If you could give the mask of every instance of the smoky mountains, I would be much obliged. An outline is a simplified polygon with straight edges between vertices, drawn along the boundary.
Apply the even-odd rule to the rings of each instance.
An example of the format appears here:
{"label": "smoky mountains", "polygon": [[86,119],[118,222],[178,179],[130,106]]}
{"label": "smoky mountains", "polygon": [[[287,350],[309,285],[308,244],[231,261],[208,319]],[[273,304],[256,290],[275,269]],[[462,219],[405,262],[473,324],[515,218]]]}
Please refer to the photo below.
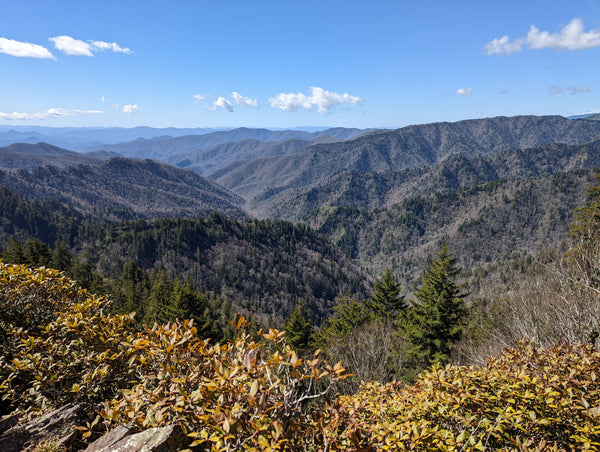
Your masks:
{"label": "smoky mountains", "polygon": [[[573,209],[586,201],[586,190],[600,164],[600,122],[594,118],[568,119],[558,116],[517,116],[417,125],[394,130],[330,129],[315,132],[244,129],[209,132],[199,135],[141,137],[130,142],[99,146],[91,155],[62,151],[40,144],[0,149],[0,162],[7,161],[1,156],[10,154],[13,163],[26,154],[21,167],[1,163],[0,184],[30,200],[57,199],[60,203],[97,216],[109,215],[112,220],[184,216],[191,218],[214,212],[238,218],[250,217],[301,221],[325,236],[328,240],[375,274],[389,267],[405,282],[409,282],[444,240],[452,243],[460,264],[468,270],[531,254],[546,246],[554,246],[566,237]],[[46,166],[33,169],[32,156],[45,154]],[[110,158],[116,153],[132,158]],[[91,160],[76,162],[77,157]],[[138,160],[151,157],[157,160]]]}
{"label": "smoky mountains", "polygon": [[[85,216],[91,216],[100,219],[127,220],[139,218],[176,217],[193,217],[204,216],[217,212],[237,218],[247,218],[243,208],[243,199],[220,185],[191,171],[183,170],[167,164],[149,159],[135,160],[116,157],[105,161],[98,160],[91,164],[79,164],[62,168],[54,166],[44,166],[31,169],[0,170],[0,185],[15,193],[22,195],[30,201],[52,200]],[[63,164],[72,158],[71,154],[59,154],[67,157]],[[30,164],[32,160],[26,159],[26,163]]]}
{"label": "smoky mountains", "polygon": [[396,130],[372,132],[343,142],[312,145],[290,155],[259,159],[246,162],[234,162],[228,167],[210,174],[211,178],[247,199],[249,208],[259,215],[268,207],[268,200],[273,197],[272,205],[279,201],[278,195],[285,190],[312,186],[324,182],[341,173],[352,171],[363,173],[378,173],[431,166],[453,155],[462,155],[466,157],[486,157],[503,151],[543,146],[550,143],[579,144],[589,142],[600,136],[600,123],[592,120],[571,120],[558,116],[539,117],[533,116],[519,116],[469,120],[452,123],[439,123],[411,126]]}

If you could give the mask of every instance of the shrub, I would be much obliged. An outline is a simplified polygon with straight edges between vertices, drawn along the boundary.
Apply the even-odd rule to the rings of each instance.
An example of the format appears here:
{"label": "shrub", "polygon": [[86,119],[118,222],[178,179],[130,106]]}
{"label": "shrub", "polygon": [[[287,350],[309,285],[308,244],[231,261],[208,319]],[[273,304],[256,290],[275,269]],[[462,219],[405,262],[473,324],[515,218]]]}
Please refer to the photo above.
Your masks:
{"label": "shrub", "polygon": [[286,344],[283,332],[272,330],[262,336],[263,342],[253,339],[242,331],[246,324],[244,318],[239,318],[237,326],[240,331],[237,340],[223,344],[211,345],[208,340],[198,340],[195,336],[195,329],[190,322],[161,326],[155,325],[145,336],[125,345],[140,351],[135,358],[144,361],[133,365],[148,364],[137,385],[121,391],[122,397],[106,402],[100,414],[111,424],[132,422],[142,428],[154,427],[177,423],[196,441],[191,444],[204,450],[319,450],[328,416],[324,398],[336,381],[346,377],[342,364],[331,366],[319,359],[317,351],[312,359],[304,361]]}
{"label": "shrub", "polygon": [[422,374],[413,386],[403,386],[397,383],[386,384],[368,383],[355,395],[343,396],[338,400],[340,413],[338,429],[330,441],[335,441],[337,450],[346,450],[352,446],[382,450],[548,450],[600,450],[600,395],[597,371],[600,364],[600,354],[587,346],[555,345],[546,349],[538,350],[527,342],[521,342],[516,348],[508,350],[498,359],[491,359],[486,366],[461,367],[436,365]]}

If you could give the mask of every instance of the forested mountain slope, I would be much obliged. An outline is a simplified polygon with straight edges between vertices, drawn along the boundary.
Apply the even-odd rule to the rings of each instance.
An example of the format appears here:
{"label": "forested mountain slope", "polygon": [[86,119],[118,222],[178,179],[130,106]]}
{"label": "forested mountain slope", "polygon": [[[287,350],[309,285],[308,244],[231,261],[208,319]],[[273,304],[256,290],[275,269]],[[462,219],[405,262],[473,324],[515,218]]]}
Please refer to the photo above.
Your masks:
{"label": "forested mountain slope", "polygon": [[315,186],[284,190],[271,197],[258,198],[251,206],[252,210],[263,216],[287,219],[293,221],[301,220],[314,210],[324,206],[347,206],[370,209],[387,207],[414,196],[446,191],[462,187],[505,179],[524,179],[551,175],[557,172],[600,167],[600,139],[583,145],[550,144],[542,147],[504,151],[488,157],[469,157],[462,155],[454,155],[433,166],[378,173],[357,171],[345,172]]}
{"label": "forested mountain slope", "polygon": [[591,141],[600,136],[600,122],[585,120],[571,120],[558,116],[517,116],[469,120],[452,123],[439,123],[410,126],[392,131],[373,132],[345,142],[326,144],[317,144],[301,150],[292,155],[255,160],[242,165],[237,165],[212,173],[212,178],[249,200],[267,198],[287,188],[307,187],[327,180],[340,173],[349,171],[370,172],[394,171],[409,168],[430,166],[452,155],[479,156],[492,155],[508,149],[521,149],[541,146],[551,143],[579,144]]}
{"label": "forested mountain slope", "polygon": [[110,154],[97,152],[92,154],[82,154],[54,146],[43,142],[40,142],[35,144],[19,143],[12,144],[8,146],[0,148],[0,169],[31,169],[43,166],[52,166],[62,168],[81,164],[94,165],[99,165],[112,156]]}
{"label": "forested mountain slope", "polygon": [[193,170],[203,175],[213,172],[235,162],[242,164],[247,161],[262,158],[293,154],[299,150],[319,142],[336,142],[342,140],[326,136],[310,140],[305,140],[297,138],[293,138],[283,141],[261,141],[255,138],[221,144],[207,150],[200,149],[188,153],[171,155],[162,159],[166,162],[184,168]]}
{"label": "forested mountain slope", "polygon": [[77,239],[82,252],[91,254],[100,274],[119,274],[124,264],[131,259],[144,269],[164,269],[170,278],[188,278],[194,286],[205,292],[211,291],[229,298],[237,309],[249,314],[266,324],[281,324],[300,300],[308,304],[315,323],[319,323],[328,315],[336,297],[344,293],[366,295],[371,279],[321,235],[302,225],[295,225],[280,220],[240,221],[215,214],[208,217],[193,219],[160,219],[149,222],[142,220],[117,224],[99,224],[87,227]]}
{"label": "forested mountain slope", "polygon": [[319,323],[328,315],[336,297],[344,292],[366,296],[372,280],[325,238],[302,224],[296,225],[280,220],[240,221],[218,214],[193,219],[179,218],[118,222],[98,221],[52,201],[32,202],[3,188],[0,191],[0,250],[5,248],[11,237],[22,242],[34,238],[49,244],[59,240],[81,260],[91,265],[96,273],[114,280],[121,280],[125,266],[132,262],[145,271],[164,271],[166,276],[173,280],[188,281],[203,292],[211,292],[229,299],[235,309],[246,313],[268,325],[281,324],[299,301],[305,302],[310,308],[313,321]]}
{"label": "forested mountain slope", "polygon": [[173,137],[168,136],[149,139],[141,138],[132,141],[95,148],[118,153],[118,154],[127,157],[153,158],[163,160],[172,155],[188,153],[200,150],[209,150],[220,145],[254,139],[264,142],[279,141],[284,141],[292,139],[313,140],[328,136],[340,140],[344,140],[368,132],[368,130],[339,128],[334,128],[316,132],[309,132],[298,130],[277,130],[246,128],[242,127],[233,130],[219,131],[201,135],[192,135]]}
{"label": "forested mountain slope", "polygon": [[30,200],[39,200],[51,198],[76,209],[84,214],[92,214],[102,218],[106,217],[121,219],[186,216],[191,217],[219,212],[241,218],[246,216],[242,209],[242,199],[215,183],[191,171],[179,169],[173,166],[151,160],[137,161],[120,158],[114,158],[99,166],[80,165],[62,169],[51,167],[36,168],[30,171],[0,171],[0,184],[12,191],[23,195]]}
{"label": "forested mountain slope", "polygon": [[324,207],[313,212],[306,221],[310,226],[323,233],[348,254],[378,274],[390,266],[406,282],[412,283],[429,256],[433,255],[443,242],[447,242],[465,270],[533,253],[541,249],[556,245],[566,238],[574,209],[585,203],[587,187],[594,181],[594,170],[587,169],[522,180],[500,180],[480,185],[473,185],[443,192],[410,197],[399,203],[378,210],[352,207]]}

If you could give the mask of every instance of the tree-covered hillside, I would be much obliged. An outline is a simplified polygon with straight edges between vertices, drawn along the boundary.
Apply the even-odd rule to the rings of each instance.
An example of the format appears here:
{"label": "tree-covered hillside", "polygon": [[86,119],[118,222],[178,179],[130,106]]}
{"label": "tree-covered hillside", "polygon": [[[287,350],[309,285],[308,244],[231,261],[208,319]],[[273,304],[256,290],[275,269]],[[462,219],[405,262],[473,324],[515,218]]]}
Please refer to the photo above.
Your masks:
{"label": "tree-covered hillside", "polygon": [[283,218],[293,221],[302,220],[313,211],[324,206],[347,206],[370,209],[387,207],[412,197],[446,191],[463,187],[506,179],[526,179],[532,177],[543,177],[559,172],[600,167],[600,139],[580,145],[552,144],[541,147],[522,149],[512,149],[487,157],[470,157],[463,155],[453,155],[434,165],[421,168],[411,168],[398,171],[375,172],[353,171],[342,173],[314,186],[290,189],[256,198],[249,207],[267,217]]}
{"label": "tree-covered hillside", "polygon": [[242,196],[248,201],[258,198],[271,197],[285,189],[308,187],[324,182],[338,174],[350,171],[378,173],[433,165],[453,155],[464,155],[468,157],[493,155],[506,150],[537,147],[552,143],[580,144],[592,141],[600,136],[600,124],[596,121],[574,121],[558,116],[517,116],[470,120],[451,123],[438,123],[410,126],[398,130],[374,132],[344,142],[313,145],[289,156],[254,160],[243,165],[221,170],[211,175],[213,179]]}
{"label": "tree-covered hillside", "polygon": [[363,295],[369,290],[370,280],[361,270],[321,235],[300,224],[296,225],[279,220],[241,221],[218,214],[194,219],[179,218],[173,219],[140,220],[125,222],[95,222],[93,217],[85,217],[75,212],[48,202],[29,202],[3,188],[0,192],[0,248],[6,248],[10,237],[24,243],[29,239],[35,238],[53,246],[57,240],[78,259],[90,267],[99,275],[116,281],[122,278],[125,266],[132,262],[146,272],[163,270],[168,279],[187,281],[202,292],[211,292],[230,300],[235,308],[266,324],[282,324],[298,302],[303,301],[310,307],[312,320],[318,324],[328,315],[336,297],[343,293],[355,293]]}
{"label": "tree-covered hillside", "polygon": [[545,247],[556,246],[566,237],[574,208],[586,201],[586,189],[593,180],[594,172],[590,170],[579,170],[546,177],[520,180],[501,180],[480,185],[474,185],[438,193],[412,197],[386,208],[369,210],[352,207],[324,207],[317,210],[306,220],[309,225],[328,237],[350,256],[357,259],[377,274],[390,266],[406,282],[412,282],[427,258],[437,250],[443,240],[449,243],[465,270],[515,257],[531,254]]}
{"label": "tree-covered hillside", "polygon": [[99,166],[78,165],[66,168],[46,167],[35,168],[30,171],[0,171],[0,185],[31,200],[44,200],[49,199],[75,209],[85,215],[94,215],[100,219],[107,218],[122,219],[208,215],[213,212],[219,212],[240,218],[247,217],[242,209],[243,199],[215,183],[191,171],[179,169],[170,165],[150,160],[137,161],[120,158],[114,158]]}

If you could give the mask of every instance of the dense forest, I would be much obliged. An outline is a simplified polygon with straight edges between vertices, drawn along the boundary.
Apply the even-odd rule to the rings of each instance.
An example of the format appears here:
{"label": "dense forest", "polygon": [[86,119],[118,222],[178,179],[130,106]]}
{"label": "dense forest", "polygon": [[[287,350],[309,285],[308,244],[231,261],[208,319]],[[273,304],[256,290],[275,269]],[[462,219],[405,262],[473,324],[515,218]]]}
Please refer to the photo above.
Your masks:
{"label": "dense forest", "polygon": [[[168,430],[170,449],[215,450],[435,450],[596,450],[600,445],[599,393],[596,372],[600,355],[595,349],[600,333],[598,266],[600,251],[600,184],[590,187],[588,203],[578,210],[570,230],[569,250],[541,256],[507,298],[490,300],[494,307],[466,303],[466,294],[457,280],[461,270],[446,244],[426,264],[412,300],[406,300],[390,271],[379,278],[369,299],[342,299],[319,332],[311,335],[300,306],[287,321],[288,333],[274,329],[253,331],[243,316],[232,322],[238,336],[219,345],[202,339],[204,332],[188,320],[139,328],[131,315],[109,314],[111,301],[83,290],[56,270],[0,263],[1,335],[0,377],[1,413],[19,409],[31,415],[75,403],[80,409],[76,434],[56,437],[31,444],[10,429],[0,435],[0,446],[16,444],[76,451],[115,426],[129,424],[128,433],[150,429]],[[507,343],[513,345],[484,365],[454,366],[457,351],[479,352],[481,357]],[[347,358],[348,370],[342,363],[332,364],[339,355]],[[313,352],[318,343],[325,348]]]}
{"label": "dense forest", "polygon": [[[85,217],[66,209],[56,209],[52,203],[28,201],[3,189],[0,194],[0,236],[5,244],[1,256],[5,262],[47,266],[66,271],[84,287],[100,293],[114,293],[120,301],[129,279],[138,285],[137,296],[141,301],[144,297],[140,292],[152,294],[154,285],[147,278],[152,276],[185,282],[201,292],[229,300],[227,311],[236,310],[246,313],[267,326],[281,325],[300,300],[310,306],[311,320],[319,325],[330,312],[337,296],[346,293],[364,296],[370,288],[370,278],[323,237],[301,224],[296,225],[279,220],[241,221],[218,214],[192,219],[181,218],[175,219],[140,220],[125,222],[95,222],[93,217]],[[139,317],[147,320],[152,318],[144,302],[137,303],[117,301],[117,306],[137,311]],[[181,318],[197,312],[179,312]],[[176,318],[159,316],[156,321]],[[127,276],[133,272],[142,276]]]}

